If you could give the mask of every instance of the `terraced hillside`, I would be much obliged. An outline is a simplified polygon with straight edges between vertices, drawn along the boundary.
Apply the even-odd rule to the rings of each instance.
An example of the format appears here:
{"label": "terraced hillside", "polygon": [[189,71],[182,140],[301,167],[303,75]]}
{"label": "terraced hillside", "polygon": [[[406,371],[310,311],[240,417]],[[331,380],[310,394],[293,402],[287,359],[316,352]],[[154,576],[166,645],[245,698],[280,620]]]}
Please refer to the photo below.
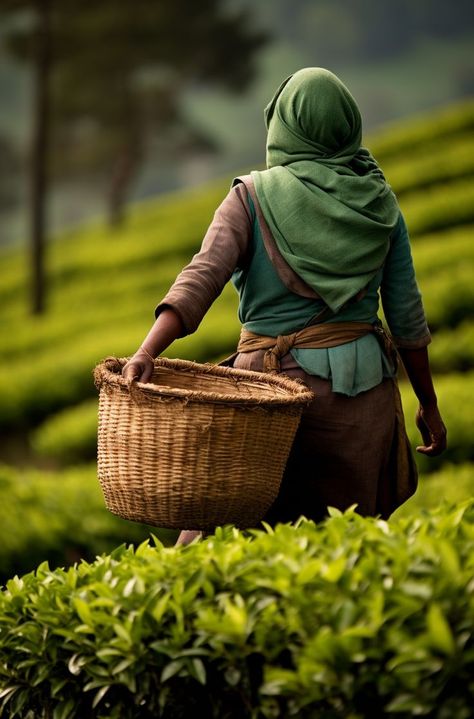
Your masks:
{"label": "terraced hillside", "polygon": [[[231,177],[199,189],[164,197],[132,207],[124,228],[112,231],[108,227],[90,224],[52,242],[48,249],[48,311],[43,318],[28,316],[27,260],[18,249],[1,255],[0,298],[0,428],[2,435],[0,486],[11,522],[21,522],[30,529],[15,549],[1,536],[12,531],[7,521],[0,523],[0,567],[7,573],[31,568],[44,547],[44,558],[51,555],[51,542],[44,540],[53,524],[58,537],[70,536],[70,556],[90,555],[116,545],[118,536],[133,540],[148,536],[149,530],[122,523],[107,514],[98,490],[94,467],[97,401],[91,370],[106,355],[126,356],[134,350],[153,320],[153,309],[180,269],[197,249],[215,208],[227,191]],[[417,274],[434,340],[430,350],[442,409],[449,431],[449,450],[443,458],[430,462],[419,460],[423,475],[419,493],[400,512],[409,513],[421,505],[434,506],[443,497],[460,500],[474,491],[473,403],[469,401],[474,389],[474,101],[391,127],[366,140],[398,195],[410,230]],[[232,350],[239,330],[236,293],[229,285],[216,302],[195,335],[176,342],[165,354],[199,361],[216,360]],[[417,442],[413,418],[415,404],[410,392],[402,387],[410,435]],[[83,506],[84,492],[89,501],[89,512],[71,514],[60,507]],[[100,544],[95,543],[94,522],[102,526]]]}

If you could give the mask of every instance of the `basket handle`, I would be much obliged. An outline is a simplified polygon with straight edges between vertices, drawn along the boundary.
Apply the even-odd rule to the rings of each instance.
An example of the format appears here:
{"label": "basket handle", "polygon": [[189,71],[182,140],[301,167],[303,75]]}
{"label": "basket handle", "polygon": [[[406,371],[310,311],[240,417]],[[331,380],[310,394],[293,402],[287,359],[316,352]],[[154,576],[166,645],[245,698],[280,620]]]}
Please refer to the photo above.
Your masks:
{"label": "basket handle", "polygon": [[121,359],[114,356],[109,356],[103,360],[100,364],[95,367],[94,372],[94,382],[98,390],[103,388],[106,390],[111,387],[110,374],[115,375],[119,381],[118,384],[127,389],[133,402],[138,405],[146,403],[147,399],[141,388],[137,385],[138,381],[135,376],[130,380],[126,380],[121,375],[122,369],[128,360],[124,358]]}
{"label": "basket handle", "polygon": [[125,362],[114,356],[108,356],[94,368],[93,373],[95,386],[99,391],[103,384],[108,384],[109,380],[108,375],[111,373],[120,375]]}

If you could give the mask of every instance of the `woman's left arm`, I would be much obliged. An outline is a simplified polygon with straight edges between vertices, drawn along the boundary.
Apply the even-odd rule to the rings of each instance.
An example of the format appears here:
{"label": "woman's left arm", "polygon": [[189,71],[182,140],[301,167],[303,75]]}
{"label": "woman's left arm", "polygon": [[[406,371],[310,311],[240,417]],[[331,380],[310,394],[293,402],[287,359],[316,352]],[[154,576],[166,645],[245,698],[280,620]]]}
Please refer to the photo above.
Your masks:
{"label": "woman's left arm", "polygon": [[418,452],[431,456],[439,455],[445,450],[447,442],[447,432],[439,410],[430,367],[427,346],[432,341],[424,312],[421,295],[416,280],[407,227],[401,214],[392,238],[390,250],[385,264],[381,292],[383,307],[388,326],[414,392],[419,401],[419,405],[415,419],[424,444],[417,447]]}
{"label": "woman's left arm", "polygon": [[417,451],[428,456],[437,456],[445,450],[447,445],[447,431],[440,414],[430,368],[427,348],[410,349],[399,347],[398,351],[402,361],[413,390],[419,401],[419,406],[415,418],[417,426],[420,431],[424,444],[416,447]]}

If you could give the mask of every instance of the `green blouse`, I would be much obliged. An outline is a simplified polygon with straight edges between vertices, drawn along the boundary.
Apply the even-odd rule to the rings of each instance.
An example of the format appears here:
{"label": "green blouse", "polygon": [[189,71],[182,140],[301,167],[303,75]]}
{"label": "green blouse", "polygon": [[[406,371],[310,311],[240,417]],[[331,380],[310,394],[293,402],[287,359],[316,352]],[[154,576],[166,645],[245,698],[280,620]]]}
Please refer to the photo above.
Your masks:
{"label": "green blouse", "polygon": [[[373,323],[377,321],[380,297],[388,327],[396,344],[407,347],[420,347],[429,343],[430,337],[415,276],[406,225],[401,214],[392,235],[390,249],[383,266],[369,283],[361,300],[348,302],[336,315],[326,316],[325,322],[359,321]],[[304,297],[289,291],[280,278],[266,251],[252,199],[248,196],[253,219],[253,233],[250,257],[244,268],[237,268],[231,279],[239,294],[239,318],[245,328],[258,334],[274,336],[294,332],[309,324],[325,306],[321,300]],[[291,351],[293,358],[307,373],[331,380],[333,391],[352,396],[376,386],[385,377],[394,376],[396,370],[383,352],[375,335],[369,334],[357,340],[327,349],[296,349]]]}

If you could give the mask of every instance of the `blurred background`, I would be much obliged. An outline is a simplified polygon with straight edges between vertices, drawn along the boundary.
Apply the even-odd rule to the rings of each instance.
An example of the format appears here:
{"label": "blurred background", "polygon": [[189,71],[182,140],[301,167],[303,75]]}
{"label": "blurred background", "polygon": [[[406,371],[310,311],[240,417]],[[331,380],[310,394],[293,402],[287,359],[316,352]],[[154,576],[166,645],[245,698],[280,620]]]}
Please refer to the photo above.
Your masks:
{"label": "blurred background", "polygon": [[50,231],[73,225],[86,217],[106,215],[117,220],[124,202],[191,185],[262,162],[264,143],[263,108],[282,79],[300,67],[316,65],[329,68],[341,76],[359,101],[367,130],[414,113],[430,110],[473,93],[473,8],[470,0],[393,0],[213,0],[195,4],[181,0],[102,2],[71,0],[2,0],[0,12],[0,244],[23,241],[27,233],[32,147],[42,112],[47,153]]}
{"label": "blurred background", "polygon": [[[0,0],[0,578],[31,569],[42,559],[61,564],[109,550],[122,541],[139,541],[149,535],[149,528],[116,518],[105,511],[96,472],[97,392],[92,379],[92,368],[106,355],[128,356],[135,350],[153,320],[153,309],[198,246],[233,177],[265,163],[263,109],[282,80],[301,66],[324,66],[338,74],[359,102],[365,125],[364,142],[371,148],[397,194],[409,226],[418,278],[434,340],[430,352],[442,412],[448,426],[449,448],[443,457],[430,462],[419,456],[420,491],[400,512],[422,511],[446,499],[454,503],[474,493],[474,402],[474,11],[469,0],[268,0],[172,0]],[[166,354],[199,361],[216,361],[233,350],[239,330],[234,289],[226,288],[195,334],[173,345]],[[413,419],[417,401],[402,381],[402,391],[411,443],[419,443]],[[167,542],[171,534],[154,529]]]}

